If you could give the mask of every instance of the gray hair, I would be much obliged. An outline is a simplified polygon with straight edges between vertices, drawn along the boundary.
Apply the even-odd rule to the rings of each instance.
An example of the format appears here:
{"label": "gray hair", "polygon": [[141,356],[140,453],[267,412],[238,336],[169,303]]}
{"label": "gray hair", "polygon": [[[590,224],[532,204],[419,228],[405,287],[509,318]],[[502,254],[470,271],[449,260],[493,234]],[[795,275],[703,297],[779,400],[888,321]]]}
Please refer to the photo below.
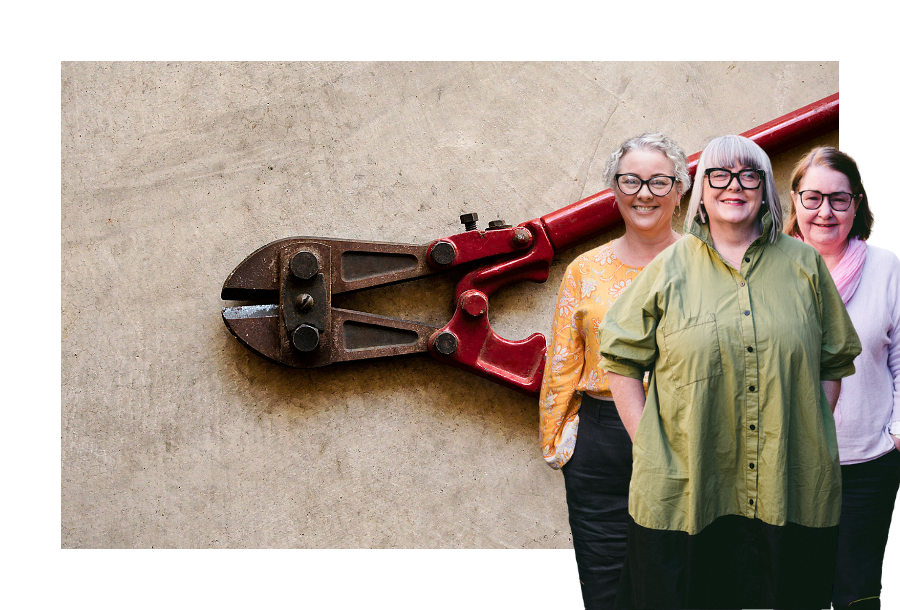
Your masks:
{"label": "gray hair", "polygon": [[682,195],[690,189],[691,179],[688,171],[686,155],[680,146],[667,136],[658,132],[651,132],[630,138],[623,142],[617,150],[611,154],[607,161],[603,177],[606,185],[613,189],[621,158],[627,153],[638,149],[658,151],[663,154],[673,163],[678,192]]}
{"label": "gray hair", "polygon": [[700,208],[703,192],[704,171],[711,167],[732,167],[740,165],[765,171],[762,200],[768,206],[772,216],[773,224],[768,240],[773,243],[781,232],[784,220],[782,207],[775,183],[770,159],[760,146],[748,138],[737,135],[726,135],[714,139],[705,147],[699,159],[696,174],[700,187],[695,187],[690,197],[686,215],[686,222],[697,218],[701,222],[707,222],[705,211]]}

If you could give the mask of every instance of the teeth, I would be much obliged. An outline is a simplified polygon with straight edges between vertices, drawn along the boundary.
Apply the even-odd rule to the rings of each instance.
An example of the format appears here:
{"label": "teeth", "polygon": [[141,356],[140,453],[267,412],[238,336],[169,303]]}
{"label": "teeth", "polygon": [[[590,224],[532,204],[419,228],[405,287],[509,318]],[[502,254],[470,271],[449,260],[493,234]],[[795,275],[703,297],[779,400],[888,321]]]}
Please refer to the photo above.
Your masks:
{"label": "teeth", "polygon": [[634,210],[641,211],[651,211],[657,208],[654,206],[632,206]]}

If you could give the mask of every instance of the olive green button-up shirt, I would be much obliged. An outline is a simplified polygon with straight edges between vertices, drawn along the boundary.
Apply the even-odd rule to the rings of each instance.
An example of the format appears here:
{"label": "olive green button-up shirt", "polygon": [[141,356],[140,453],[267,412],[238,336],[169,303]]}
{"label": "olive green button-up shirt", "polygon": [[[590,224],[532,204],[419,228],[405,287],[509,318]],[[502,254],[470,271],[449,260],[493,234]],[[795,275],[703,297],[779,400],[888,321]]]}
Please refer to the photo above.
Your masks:
{"label": "olive green button-up shirt", "polygon": [[685,236],[651,262],[609,310],[600,328],[603,366],[609,371],[640,380],[646,370],[652,371],[646,405],[635,435],[629,511],[636,523],[647,528],[697,533],[721,515],[741,515],[778,526],[790,522],[814,528],[838,525],[841,502],[841,478],[834,420],[820,383],[854,374],[853,360],[861,351],[859,339],[823,260],[812,247],[782,234],[772,244],[768,239],[772,218],[766,213],[761,236],[749,246],[738,270],[732,267],[716,252],[706,224],[691,223]]}

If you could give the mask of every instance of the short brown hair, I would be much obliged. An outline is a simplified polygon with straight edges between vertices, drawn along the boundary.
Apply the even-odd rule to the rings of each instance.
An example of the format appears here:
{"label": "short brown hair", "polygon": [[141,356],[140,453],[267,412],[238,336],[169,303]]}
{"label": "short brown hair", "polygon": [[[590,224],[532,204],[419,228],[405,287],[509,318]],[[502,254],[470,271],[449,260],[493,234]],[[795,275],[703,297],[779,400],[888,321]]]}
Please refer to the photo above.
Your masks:
{"label": "short brown hair", "polygon": [[[853,194],[861,197],[853,223],[848,238],[857,237],[864,240],[869,237],[873,223],[873,217],[857,164],[852,157],[831,146],[813,148],[797,163],[791,175],[791,190],[796,192],[802,179],[813,165],[824,167],[842,173],[848,178]],[[789,235],[799,234],[796,210],[791,197],[791,210],[784,231]]]}

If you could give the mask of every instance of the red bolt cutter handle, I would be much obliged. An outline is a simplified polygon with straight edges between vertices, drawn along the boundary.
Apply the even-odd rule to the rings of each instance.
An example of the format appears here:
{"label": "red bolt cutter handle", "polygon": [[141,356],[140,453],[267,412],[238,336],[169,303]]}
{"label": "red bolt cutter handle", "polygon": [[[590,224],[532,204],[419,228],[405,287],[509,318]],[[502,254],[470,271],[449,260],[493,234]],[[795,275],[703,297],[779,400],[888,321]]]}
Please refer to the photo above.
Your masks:
{"label": "red bolt cutter handle", "polygon": [[[538,332],[520,342],[500,338],[490,327],[488,297],[502,286],[524,280],[545,282],[555,252],[564,251],[622,222],[612,191],[608,189],[516,227],[466,231],[422,246],[316,238],[291,238],[270,243],[247,257],[232,273],[223,286],[222,299],[268,300],[268,304],[223,308],[223,317],[228,328],[248,348],[270,361],[286,366],[308,368],[349,360],[385,357],[428,351],[436,358],[525,393],[536,394],[540,389],[547,340]],[[452,319],[442,328],[331,307],[331,295],[418,278],[452,268],[489,262],[465,274],[455,290],[456,308]],[[771,156],[838,128],[839,98],[837,93],[741,134],[757,142]],[[695,174],[700,152],[688,158],[691,175]]]}
{"label": "red bolt cutter handle", "polygon": [[[615,226],[622,221],[612,190],[608,189],[522,225],[533,234],[533,247],[520,257],[480,268],[463,278],[456,289],[457,305],[456,313],[447,325],[434,334],[429,342],[429,350],[434,357],[526,393],[536,394],[540,390],[547,341],[539,332],[519,342],[507,341],[493,332],[487,319],[487,297],[501,286],[525,279],[542,283],[547,279],[554,252],[563,251]],[[839,93],[830,96],[741,134],[754,141],[771,155],[788,149],[838,128],[839,108]],[[459,347],[447,355],[436,348],[436,340],[444,333],[451,333]],[[472,316],[465,305],[476,297],[484,304],[484,315]],[[695,176],[700,151],[688,158],[690,175]],[[465,245],[460,243],[460,251],[466,252]]]}

